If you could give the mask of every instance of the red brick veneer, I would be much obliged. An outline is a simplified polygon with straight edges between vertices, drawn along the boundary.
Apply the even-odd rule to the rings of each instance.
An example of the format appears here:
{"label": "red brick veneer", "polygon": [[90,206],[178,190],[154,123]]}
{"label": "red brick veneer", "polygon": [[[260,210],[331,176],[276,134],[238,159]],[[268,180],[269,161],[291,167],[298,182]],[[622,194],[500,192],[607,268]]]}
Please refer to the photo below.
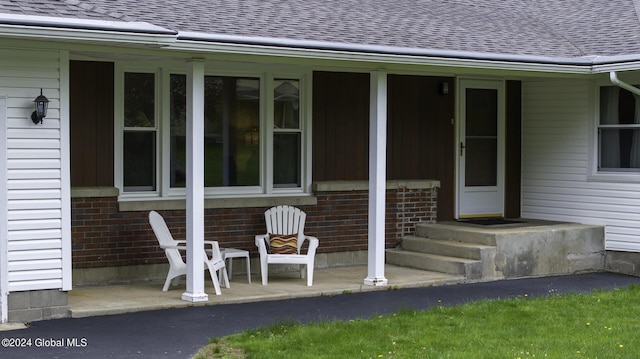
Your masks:
{"label": "red brick veneer", "polygon": [[[119,212],[117,197],[81,197],[72,199],[72,268],[92,268],[161,263],[167,262],[159,247],[147,220],[148,212]],[[340,191],[316,192],[317,205],[299,207],[307,213],[306,233],[318,237],[321,242],[317,253],[324,253],[367,250],[367,238],[368,190]],[[404,235],[412,234],[418,222],[435,222],[437,210],[437,188],[415,189],[400,186],[386,191],[386,248],[395,247]],[[249,250],[254,258],[257,254],[253,235],[265,232],[264,217],[265,208],[205,209],[205,239],[218,240],[222,246]],[[185,210],[160,211],[176,239],[185,239]]]}

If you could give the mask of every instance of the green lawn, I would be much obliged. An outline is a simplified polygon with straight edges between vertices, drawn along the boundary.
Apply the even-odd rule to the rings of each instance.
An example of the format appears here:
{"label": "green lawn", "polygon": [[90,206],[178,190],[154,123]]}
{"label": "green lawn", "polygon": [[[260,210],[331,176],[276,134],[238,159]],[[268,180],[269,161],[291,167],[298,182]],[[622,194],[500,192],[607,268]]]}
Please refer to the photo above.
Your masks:
{"label": "green lawn", "polygon": [[436,307],[427,311],[404,310],[395,314],[345,322],[321,322],[303,326],[284,323],[214,340],[198,354],[197,358],[455,358],[640,358],[640,286],[632,286],[626,289],[602,291],[587,295],[550,295],[543,298],[530,299],[524,294],[519,298],[504,300],[486,300],[455,307]]}

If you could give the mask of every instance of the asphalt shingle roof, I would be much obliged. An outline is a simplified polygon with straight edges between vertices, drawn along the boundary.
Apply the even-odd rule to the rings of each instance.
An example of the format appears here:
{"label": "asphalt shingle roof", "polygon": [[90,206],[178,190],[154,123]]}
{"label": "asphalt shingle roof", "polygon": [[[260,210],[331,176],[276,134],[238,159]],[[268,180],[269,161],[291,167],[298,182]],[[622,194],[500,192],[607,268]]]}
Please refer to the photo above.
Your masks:
{"label": "asphalt shingle roof", "polygon": [[109,20],[142,21],[174,30],[227,35],[322,41],[350,44],[388,46],[434,50],[445,50],[571,58],[586,56],[640,54],[640,23],[637,12],[638,6],[635,0],[350,0],[108,0],[0,0],[0,13],[6,13]]}
{"label": "asphalt shingle roof", "polygon": [[[0,0],[0,13],[39,16],[46,16],[66,18],[72,18],[98,20],[117,20],[116,18],[107,14],[93,6],[87,4],[91,1],[69,0]],[[132,21],[130,18],[128,21]]]}

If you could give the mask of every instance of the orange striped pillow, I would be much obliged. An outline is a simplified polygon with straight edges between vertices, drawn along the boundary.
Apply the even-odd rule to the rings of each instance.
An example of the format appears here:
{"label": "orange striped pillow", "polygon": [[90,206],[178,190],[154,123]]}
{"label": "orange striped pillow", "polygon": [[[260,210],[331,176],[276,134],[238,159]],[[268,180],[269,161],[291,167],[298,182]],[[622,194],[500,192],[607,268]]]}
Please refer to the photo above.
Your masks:
{"label": "orange striped pillow", "polygon": [[297,254],[297,241],[298,237],[297,234],[288,235],[274,234],[269,234],[269,254]]}

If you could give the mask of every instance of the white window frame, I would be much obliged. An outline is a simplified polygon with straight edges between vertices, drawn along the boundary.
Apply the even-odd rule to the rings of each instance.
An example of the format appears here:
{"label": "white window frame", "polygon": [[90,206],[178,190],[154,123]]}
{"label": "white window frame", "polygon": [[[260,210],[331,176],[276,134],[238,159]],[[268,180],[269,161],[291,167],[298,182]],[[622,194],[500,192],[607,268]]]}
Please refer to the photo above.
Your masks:
{"label": "white window frame", "polygon": [[[143,198],[157,197],[159,195],[162,182],[160,161],[161,139],[162,133],[160,124],[162,123],[160,108],[161,108],[161,100],[160,95],[162,86],[160,72],[159,68],[139,67],[121,67],[116,65],[115,85],[114,112],[115,117],[114,124],[114,183],[116,187],[120,189],[121,196]],[[155,190],[147,191],[124,191],[124,178],[123,157],[124,135],[125,131],[154,131],[156,135],[155,151],[156,155],[155,160]],[[145,73],[154,74],[155,84],[154,99],[155,103],[154,118],[155,121],[153,129],[124,128],[124,82],[125,73]]]}
{"label": "white window frame", "polygon": [[[292,195],[311,195],[311,135],[312,71],[308,68],[301,68],[297,72],[284,71],[278,66],[265,66],[267,71],[254,71],[255,66],[231,66],[227,64],[219,66],[208,62],[205,69],[205,76],[256,78],[260,81],[260,128],[259,132],[260,150],[260,184],[256,186],[205,187],[205,198],[229,198],[283,196]],[[170,188],[170,110],[170,75],[175,74],[185,75],[185,68],[174,64],[159,67],[148,67],[116,65],[115,88],[116,88],[115,109],[116,118],[115,123],[114,158],[114,183],[120,190],[120,200],[155,200],[184,198],[187,191],[183,188]],[[123,171],[122,152],[124,128],[124,72],[156,73],[156,128],[157,132],[156,151],[156,191],[123,192]],[[300,187],[282,188],[273,188],[273,161],[268,159],[273,159],[273,138],[274,132],[273,121],[274,103],[273,88],[275,79],[285,79],[298,80],[300,84],[300,124],[301,142]]]}
{"label": "white window frame", "polygon": [[[272,73],[269,79],[268,101],[270,108],[266,110],[269,115],[269,121],[267,128],[270,133],[268,135],[268,158],[271,158],[267,166],[269,171],[266,175],[267,181],[267,193],[287,194],[294,193],[303,193],[310,190],[311,168],[311,127],[310,120],[312,116],[311,109],[311,86],[310,75],[306,76],[292,73]],[[275,133],[301,133],[300,158],[300,179],[301,187],[274,187],[273,180],[273,139]],[[299,129],[281,129],[276,131],[274,124],[274,108],[275,104],[274,97],[274,84],[275,80],[295,80],[299,81],[300,98],[299,103],[300,108],[299,112],[300,118]]]}
{"label": "white window frame", "polygon": [[[589,173],[588,180],[593,181],[631,183],[640,183],[640,172],[636,171],[622,169],[618,171],[610,169],[602,170],[599,169],[600,155],[600,141],[599,130],[601,126],[600,121],[600,100],[601,93],[600,89],[603,87],[617,86],[611,82],[606,80],[596,81],[595,89],[592,92],[593,114],[589,134],[590,147],[589,164]],[[635,86],[640,84],[640,74],[626,76],[625,81]],[[628,91],[621,88],[620,91]]]}

